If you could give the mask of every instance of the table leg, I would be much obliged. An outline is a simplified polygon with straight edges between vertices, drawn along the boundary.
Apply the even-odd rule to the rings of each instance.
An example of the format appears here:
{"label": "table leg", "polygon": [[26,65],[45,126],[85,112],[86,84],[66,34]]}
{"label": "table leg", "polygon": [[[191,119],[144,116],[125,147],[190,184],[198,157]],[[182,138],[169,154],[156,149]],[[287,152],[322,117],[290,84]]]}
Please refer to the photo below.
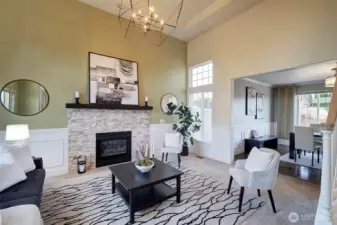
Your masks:
{"label": "table leg", "polygon": [[181,200],[180,199],[181,195],[180,197],[181,193],[180,195],[181,183],[181,178],[180,174],[177,178],[176,189],[176,202],[179,203],[180,203]]}
{"label": "table leg", "polygon": [[130,220],[130,224],[133,224],[134,222],[134,214],[135,210],[134,209],[133,202],[132,197],[133,199],[132,192],[133,191],[129,191],[129,208],[130,212],[129,214]]}
{"label": "table leg", "polygon": [[115,177],[112,173],[112,192],[114,195],[115,191]]}

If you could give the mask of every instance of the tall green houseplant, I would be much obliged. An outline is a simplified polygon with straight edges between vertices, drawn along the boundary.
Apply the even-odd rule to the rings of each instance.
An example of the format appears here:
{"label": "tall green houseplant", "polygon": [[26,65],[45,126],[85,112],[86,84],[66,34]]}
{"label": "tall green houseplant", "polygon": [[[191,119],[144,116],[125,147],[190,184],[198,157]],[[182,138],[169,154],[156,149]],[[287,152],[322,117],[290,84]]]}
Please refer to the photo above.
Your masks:
{"label": "tall green houseplant", "polygon": [[172,114],[176,115],[178,120],[176,124],[173,125],[173,129],[181,134],[183,138],[183,149],[181,155],[186,156],[188,155],[188,139],[193,146],[194,141],[193,134],[199,131],[201,127],[202,123],[199,117],[199,113],[193,114],[190,107],[189,107],[184,103],[182,102],[179,106],[175,106],[174,113]]}

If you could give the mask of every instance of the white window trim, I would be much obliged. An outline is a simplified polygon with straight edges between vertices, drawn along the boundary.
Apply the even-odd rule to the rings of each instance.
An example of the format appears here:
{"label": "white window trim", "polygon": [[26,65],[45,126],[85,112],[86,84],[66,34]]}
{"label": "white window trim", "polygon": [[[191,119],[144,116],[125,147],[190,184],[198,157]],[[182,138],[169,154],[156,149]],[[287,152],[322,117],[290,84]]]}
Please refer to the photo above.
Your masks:
{"label": "white window trim", "polygon": [[[214,75],[214,67],[212,59],[207,61],[196,65],[191,66],[188,71],[188,80],[187,97],[187,101],[188,107],[190,104],[190,94],[196,93],[200,93],[202,94],[201,109],[204,109],[204,105],[203,107],[204,101],[203,102],[204,97],[204,93],[207,92],[212,92],[212,100],[214,97],[213,89]],[[192,87],[192,70],[198,67],[199,67],[212,63],[212,80],[213,80],[212,84],[203,85],[195,87]],[[212,136],[211,141],[208,141],[196,139],[198,142],[207,143],[211,143],[213,138]],[[200,118],[204,118],[204,110],[201,110],[200,114]],[[212,117],[212,122],[213,120],[213,115]],[[213,106],[212,109],[213,111]]]}

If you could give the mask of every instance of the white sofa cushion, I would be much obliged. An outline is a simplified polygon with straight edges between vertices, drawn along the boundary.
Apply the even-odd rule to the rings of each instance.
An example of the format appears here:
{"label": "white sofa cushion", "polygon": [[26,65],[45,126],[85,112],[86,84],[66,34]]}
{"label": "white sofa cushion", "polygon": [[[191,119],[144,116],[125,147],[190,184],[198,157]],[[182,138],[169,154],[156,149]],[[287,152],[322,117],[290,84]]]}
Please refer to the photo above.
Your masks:
{"label": "white sofa cushion", "polygon": [[248,157],[244,168],[249,172],[259,171],[263,171],[267,169],[272,159],[272,153],[264,152],[260,151],[258,148],[254,147],[251,151]]}
{"label": "white sofa cushion", "polygon": [[33,160],[32,155],[31,156],[29,145],[17,145],[13,144],[8,146],[9,151],[13,154],[15,160],[23,169],[25,173],[29,172],[36,169],[36,167]]}
{"label": "white sofa cushion", "polygon": [[23,169],[18,165],[19,164],[15,162],[11,164],[1,164],[0,167],[0,192],[24,180],[27,178],[25,173]]}
{"label": "white sofa cushion", "polygon": [[7,225],[19,225],[17,224],[24,225],[43,225],[40,212],[36,205],[21,205],[20,206],[16,206],[0,210],[0,214],[2,214],[2,224]]}

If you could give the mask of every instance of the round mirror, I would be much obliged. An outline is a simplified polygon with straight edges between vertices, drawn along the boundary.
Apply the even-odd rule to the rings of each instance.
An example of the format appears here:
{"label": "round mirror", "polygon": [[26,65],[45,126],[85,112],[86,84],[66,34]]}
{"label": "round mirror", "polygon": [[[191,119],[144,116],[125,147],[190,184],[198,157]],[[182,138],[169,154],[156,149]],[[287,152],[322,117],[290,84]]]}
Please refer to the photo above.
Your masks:
{"label": "round mirror", "polygon": [[172,115],[175,110],[176,109],[178,104],[178,100],[176,96],[172,94],[168,93],[163,96],[161,100],[161,107],[164,113],[168,115]]}
{"label": "round mirror", "polygon": [[34,81],[22,79],[19,80],[11,81],[2,88],[1,92],[1,103],[8,111],[21,116],[30,116],[35,115],[41,112],[48,106],[49,100],[49,95],[46,89],[40,84]]}

